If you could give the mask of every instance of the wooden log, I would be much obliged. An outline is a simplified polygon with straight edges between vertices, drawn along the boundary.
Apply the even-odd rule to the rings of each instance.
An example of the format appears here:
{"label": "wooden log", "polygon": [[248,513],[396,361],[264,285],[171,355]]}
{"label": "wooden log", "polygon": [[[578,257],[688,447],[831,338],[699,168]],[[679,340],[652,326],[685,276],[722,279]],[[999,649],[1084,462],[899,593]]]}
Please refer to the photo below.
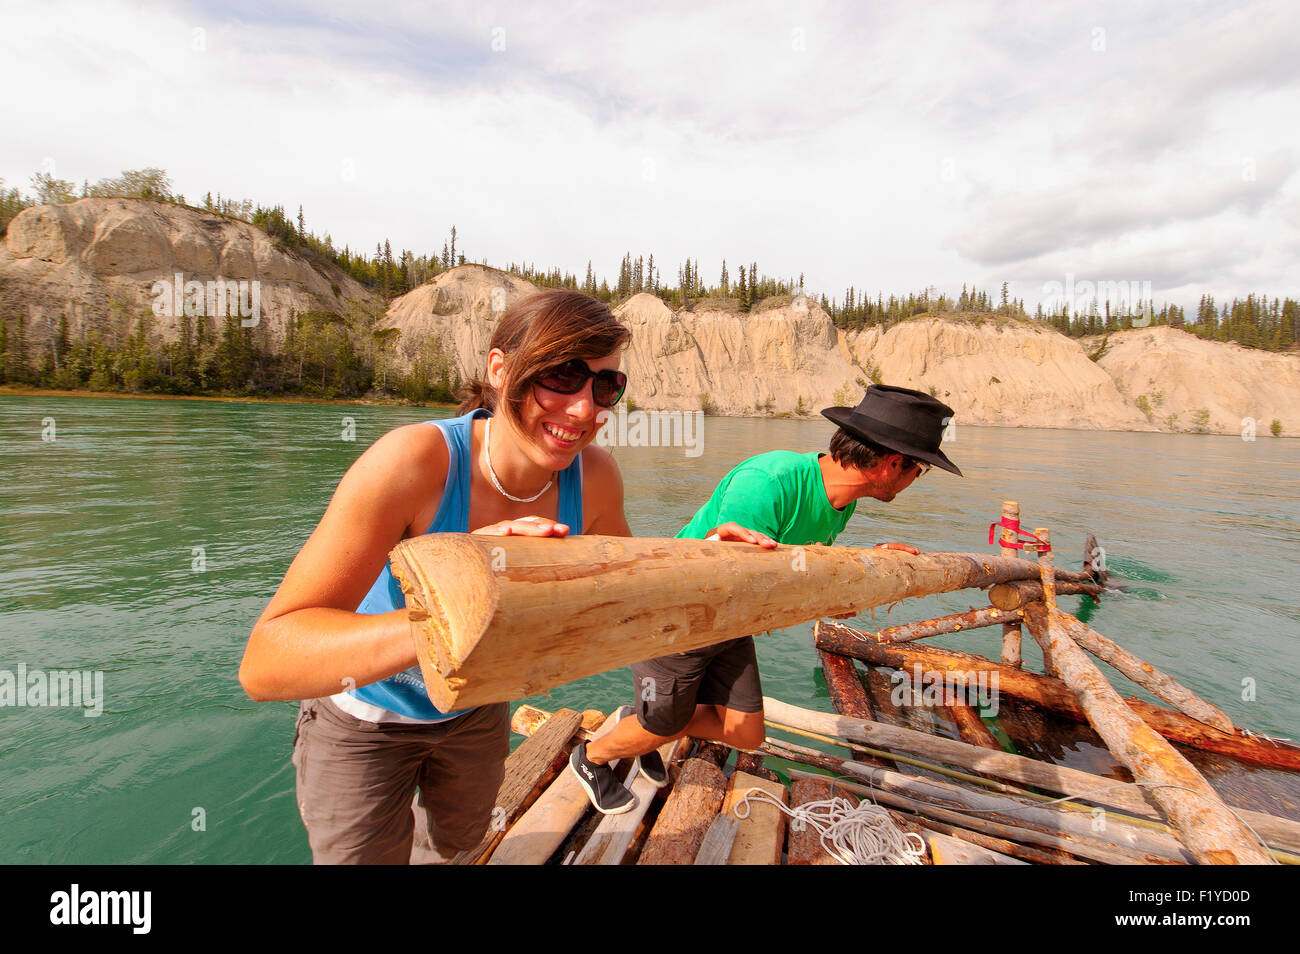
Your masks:
{"label": "wooden log", "polygon": [[[780,863],[785,837],[786,815],[760,796],[746,801],[746,795],[755,789],[765,792],[779,800],[783,804],[788,804],[789,794],[784,785],[738,771],[731,776],[721,810],[721,815],[729,815],[739,820],[739,827],[727,863],[733,865],[774,865]],[[740,811],[748,814],[742,819],[736,811],[737,807],[743,803],[747,806]]]}
{"label": "wooden log", "polygon": [[979,609],[972,609],[966,612],[885,628],[875,634],[882,643],[899,643],[993,625],[1004,624],[1011,626],[1019,633],[1019,614],[1013,611],[1009,613],[992,606]]}
{"label": "wooden log", "polygon": [[1003,751],[1002,747],[982,720],[975,708],[966,703],[958,701],[950,704],[946,707],[956,723],[961,740],[969,744],[999,751]]}
{"label": "wooden log", "polygon": [[1062,865],[1079,865],[1088,863],[1066,852],[1052,849],[1035,848],[1001,838],[997,838],[920,815],[912,816],[921,827],[960,840],[1033,864]]}
{"label": "wooden log", "polygon": [[[1043,602],[1043,587],[1040,581],[1018,581],[1010,583],[998,584],[989,589],[989,601],[996,608],[1009,612],[1013,612],[1032,602]],[[1099,596],[1105,588],[1097,584],[1062,581],[1056,582],[1056,594],[1061,595],[1082,595]]]}
{"label": "wooden log", "polygon": [[695,865],[725,865],[730,863],[728,859],[738,836],[739,826],[736,818],[724,814],[715,816],[709,826],[693,863]]}
{"label": "wooden log", "polygon": [[1023,865],[1025,862],[993,850],[938,833],[929,836],[928,842],[934,865]]}
{"label": "wooden log", "polygon": [[[1062,795],[1078,796],[1079,800],[1144,818],[1161,819],[1158,805],[1148,788],[1116,787],[1117,781],[1059,765],[1052,765],[1010,753],[990,750],[897,727],[802,709],[765,696],[765,714],[768,719],[807,730],[894,751],[911,753],[928,759]],[[1293,852],[1300,849],[1300,823],[1245,809],[1236,810],[1273,847]],[[765,743],[765,753],[776,755],[769,743]]]}
{"label": "wooden log", "polygon": [[735,768],[736,772],[741,772],[752,775],[774,782],[779,780],[774,772],[764,766],[762,753],[737,750]]}
{"label": "wooden log", "polygon": [[706,833],[724,798],[726,779],[721,770],[709,762],[696,758],[687,762],[676,785],[667,799],[638,859],[638,865],[689,865],[693,863]]}
{"label": "wooden log", "polygon": [[1237,728],[1222,710],[1201,698],[1168,675],[1142,660],[1074,617],[1062,613],[1057,619],[1065,633],[1076,643],[1179,711],[1224,733],[1235,734]]}
{"label": "wooden log", "polygon": [[1049,551],[1042,553],[1047,634],[1034,636],[1050,659],[1051,671],[1071,688],[1093,726],[1117,760],[1127,767],[1138,781],[1152,783],[1151,794],[1182,841],[1202,864],[1272,864],[1273,858],[1223,802],[1202,775],[1162,737],[1148,726],[1125,705],[1123,700],[1061,626],[1052,593],[1051,555]]}
{"label": "wooden log", "polygon": [[[868,695],[859,675],[856,663],[850,658],[818,650],[819,658],[832,703],[838,712],[855,718],[876,721]],[[854,757],[869,764],[886,764],[859,749],[853,748]]]}
{"label": "wooden log", "polygon": [[460,852],[452,859],[452,865],[482,864],[504,836],[509,826],[528,809],[567,765],[569,745],[580,724],[581,715],[574,710],[562,709],[553,715],[547,714],[544,723],[535,725],[533,733],[510,754],[505,763],[505,776],[497,796],[489,829],[477,846]]}
{"label": "wooden log", "polygon": [[726,763],[732,752],[731,748],[721,743],[707,740],[700,740],[700,745],[694,757],[710,763],[721,769]]}
{"label": "wooden log", "polygon": [[[1003,623],[1002,663],[1018,669],[1022,664],[1021,641],[1021,629],[1018,621]],[[1003,557],[1011,559],[1018,557],[1017,549],[1010,545],[1016,542],[1016,533],[1011,527],[1003,526],[1000,536],[1000,552]],[[1005,521],[1014,521],[1018,527],[1020,514],[1018,501],[1003,501],[1002,516]]]}
{"label": "wooden log", "polygon": [[431,701],[446,711],[524,697],[573,680],[636,662],[827,616],[859,613],[900,599],[1027,578],[1032,564],[983,554],[932,553],[915,555],[901,551],[836,547],[779,547],[769,550],[743,543],[585,535],[557,538],[440,533],[404,540],[391,553],[391,564],[403,590],[418,657]]}
{"label": "wooden log", "polygon": [[[790,824],[787,845],[787,860],[790,865],[838,865],[839,861],[827,852],[821,842],[819,833],[813,826],[801,822]],[[833,797],[832,782],[823,776],[808,776],[796,778],[792,777],[790,792],[790,806],[796,809],[811,802],[823,801]]]}
{"label": "wooden log", "polygon": [[[522,814],[501,840],[488,861],[490,865],[513,864],[542,864],[561,846],[572,829],[592,807],[590,800],[575,774],[566,768],[527,811]],[[607,717],[598,735],[611,731],[618,718],[618,712]]]}
{"label": "wooden log", "polygon": [[[904,645],[882,645],[869,635],[838,624],[822,621],[817,624],[814,633],[816,648],[852,657],[878,666],[952,674],[966,684],[980,673],[998,674],[998,695],[1038,706],[1078,722],[1086,722],[1086,716],[1068,687],[1056,679],[999,664],[974,654],[928,646]],[[1234,757],[1251,763],[1292,771],[1300,771],[1300,747],[1236,733],[1225,733],[1180,713],[1128,697],[1125,702],[1143,720],[1168,739],[1200,749]]]}

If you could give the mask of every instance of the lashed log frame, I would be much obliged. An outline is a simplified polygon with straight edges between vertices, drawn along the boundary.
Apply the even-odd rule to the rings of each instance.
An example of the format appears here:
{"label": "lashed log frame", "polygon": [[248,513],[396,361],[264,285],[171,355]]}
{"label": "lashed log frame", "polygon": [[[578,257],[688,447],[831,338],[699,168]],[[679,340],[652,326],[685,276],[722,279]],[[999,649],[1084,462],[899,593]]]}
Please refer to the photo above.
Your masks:
{"label": "lashed log frame", "polygon": [[884,628],[876,633],[877,638],[883,643],[900,643],[977,628],[1000,624],[1011,626],[1019,633],[1019,620],[1022,614],[1016,611],[1004,611],[994,606],[979,609],[972,609],[966,612]]}
{"label": "lashed log frame", "polygon": [[1141,782],[1156,783],[1150,790],[1177,834],[1202,864],[1270,864],[1274,861],[1252,834],[1230,810],[1200,773],[1162,737],[1136,716],[1062,627],[1054,599],[1051,551],[1040,552],[1045,598],[1046,634],[1031,631],[1050,660],[1051,672],[1071,687],[1093,726],[1112,753]]}
{"label": "lashed log frame", "polygon": [[688,761],[653,827],[637,862],[641,865],[689,865],[693,863],[710,824],[717,815],[725,794],[726,778],[718,767],[701,759],[695,758]]}
{"label": "lashed log frame", "polygon": [[[1002,664],[1017,668],[1022,665],[1021,644],[1021,629],[1018,621],[1014,622],[1005,622],[1003,627]],[[1011,528],[1003,526],[1000,536],[1000,554],[1006,558],[1014,558],[1018,556],[1016,549],[1008,544],[1016,543],[1016,534]],[[1019,505],[1017,501],[1003,501],[1002,515],[1003,521],[1014,521],[1018,526],[1019,518]]]}
{"label": "lashed log frame", "polygon": [[582,715],[574,710],[562,709],[552,715],[544,713],[546,719],[531,724],[529,737],[512,752],[505,762],[505,776],[495,802],[489,829],[477,846],[457,853],[451,864],[470,865],[483,863],[503,837],[509,825],[528,809],[567,765],[569,745],[581,725]]}
{"label": "lashed log frame", "polygon": [[1172,835],[1109,819],[1102,831],[1094,831],[1091,814],[1043,807],[1021,799],[953,784],[815,755],[797,746],[788,747],[787,759],[859,778],[865,783],[856,789],[850,781],[839,780],[835,783],[884,805],[933,817],[946,822],[1022,843],[1062,850],[1093,861],[1110,864],[1159,863],[1190,863],[1194,856]]}
{"label": "lashed log frame", "polygon": [[[1147,819],[1161,819],[1159,807],[1145,787],[1116,787],[1117,780],[1000,751],[994,751],[900,727],[814,712],[765,696],[765,716],[772,721],[883,749],[915,756],[1060,795],[1079,796],[1079,803],[1089,803]],[[1236,811],[1272,846],[1291,852],[1300,851],[1300,822],[1240,808]],[[768,741],[763,751],[768,754],[783,758]]]}
{"label": "lashed log frame", "polygon": [[[500,537],[469,534],[430,534],[401,542],[391,553],[392,566],[404,592],[417,653],[431,700],[444,712],[517,698],[631,663],[828,616],[852,614],[906,598],[1023,579],[1035,569],[1029,562],[979,554],[911,554],[899,551],[834,547],[761,549],[745,543],[584,535],[564,538]],[[1061,572],[1065,580],[1083,576]]]}
{"label": "lashed log frame", "polygon": [[[1056,679],[1003,665],[974,654],[928,646],[880,644],[869,635],[839,624],[822,621],[814,629],[816,648],[855,658],[874,665],[910,670],[916,667],[944,675],[950,682],[960,679],[963,686],[982,673],[997,674],[999,695],[1036,705],[1078,722],[1086,722],[1086,715],[1067,686]],[[1162,708],[1131,697],[1124,701],[1141,719],[1166,738],[1203,750],[1230,756],[1256,764],[1292,771],[1300,771],[1300,747],[1288,744],[1222,732],[1173,710]]]}

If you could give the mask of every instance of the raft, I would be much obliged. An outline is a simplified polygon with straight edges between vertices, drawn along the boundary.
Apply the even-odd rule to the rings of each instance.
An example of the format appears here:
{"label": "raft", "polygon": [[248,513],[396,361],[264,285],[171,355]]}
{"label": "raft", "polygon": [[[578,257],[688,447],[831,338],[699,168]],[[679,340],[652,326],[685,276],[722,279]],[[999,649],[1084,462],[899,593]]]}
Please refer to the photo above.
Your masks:
{"label": "raft", "polygon": [[[764,699],[769,735],[757,751],[733,751],[716,742],[679,739],[660,750],[671,777],[663,790],[617,769],[637,799],[632,811],[609,816],[597,814],[567,763],[573,745],[609,730],[624,713],[517,708],[511,728],[526,737],[510,756],[490,827],[481,844],[454,859],[458,864],[1300,864],[1300,747],[1238,727],[1220,709],[1057,607],[1057,592],[1101,598],[1109,582],[1093,563],[1077,573],[1056,568],[1048,528],[1022,533],[1015,502],[1004,503],[1000,555],[901,552],[832,547],[763,549],[740,543],[595,537],[558,540],[439,534],[404,542],[392,553],[431,699],[443,709],[517,698],[636,661],[816,619],[813,636],[833,713]],[[868,633],[827,620],[914,597],[969,588],[986,589],[989,607]],[[987,626],[1003,629],[1002,659],[923,645],[926,637]],[[1120,697],[1093,658],[1122,673],[1160,699],[1160,705]],[[1025,670],[1018,645],[1025,630],[1042,647],[1045,673]]]}

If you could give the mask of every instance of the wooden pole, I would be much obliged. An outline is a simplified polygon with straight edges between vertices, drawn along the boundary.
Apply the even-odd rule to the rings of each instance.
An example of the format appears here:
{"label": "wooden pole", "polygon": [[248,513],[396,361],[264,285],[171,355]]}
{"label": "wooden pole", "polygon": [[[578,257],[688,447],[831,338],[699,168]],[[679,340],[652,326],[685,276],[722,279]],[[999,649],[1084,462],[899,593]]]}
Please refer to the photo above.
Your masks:
{"label": "wooden pole", "polygon": [[[855,718],[876,721],[868,695],[859,675],[856,663],[850,658],[818,650],[818,654],[833,706],[840,713]],[[869,764],[885,766],[884,762],[857,749],[850,749],[856,758]]]}
{"label": "wooden pole", "polygon": [[[814,641],[817,649],[849,656],[877,666],[941,673],[945,678],[966,685],[981,673],[998,676],[998,696],[1026,702],[1079,722],[1087,722],[1086,716],[1070,689],[1057,679],[1000,664],[971,653],[913,644],[883,646],[869,635],[839,624],[821,621],[814,627]],[[1202,750],[1227,755],[1250,763],[1291,771],[1300,771],[1300,747],[1218,730],[1178,712],[1149,704],[1134,697],[1124,701],[1141,719],[1166,738]]]}
{"label": "wooden pole", "polygon": [[1035,568],[1025,561],[979,554],[911,554],[900,551],[835,547],[780,547],[770,550],[743,543],[585,535],[562,538],[439,533],[403,541],[391,553],[392,568],[402,585],[419,661],[430,698],[444,712],[519,698],[583,677],[636,662],[828,616],[859,612],[901,599],[1028,578]]}
{"label": "wooden pole", "polygon": [[[992,606],[1005,611],[1014,611],[1030,603],[1043,601],[1043,589],[1040,581],[1018,581],[1013,583],[997,584],[989,589],[989,599]],[[1073,582],[1062,580],[1056,580],[1056,595],[1082,595],[1099,596],[1106,589],[1098,584]]]}
{"label": "wooden pole", "polygon": [[727,860],[730,865],[775,865],[780,863],[786,828],[786,815],[768,801],[755,798],[748,800],[746,817],[742,819],[734,812],[753,788],[767,793],[787,805],[789,794],[783,784],[737,771],[731,776],[721,810],[721,815],[734,817],[739,823],[737,834]]}
{"label": "wooden pole", "polygon": [[[1045,596],[1043,613],[1046,617],[1046,634],[1031,628],[1053,672],[1071,688],[1091,723],[1116,758],[1132,772],[1136,781],[1151,783],[1151,792],[1168,821],[1199,862],[1207,864],[1270,864],[1273,859],[1240,820],[1232,813],[1201,774],[1163,738],[1138,718],[1061,626],[1055,606],[1051,549],[1039,552]],[[1045,530],[1037,533],[1046,540]]]}
{"label": "wooden pole", "polygon": [[876,635],[882,643],[899,643],[976,628],[1000,624],[1012,627],[1019,633],[1019,613],[1003,611],[993,605],[979,609],[972,609],[966,612],[881,629]]}
{"label": "wooden pole", "polygon": [[[1018,621],[1014,622],[1007,621],[1003,626],[1003,637],[1002,660],[1004,665],[1018,668],[1022,665],[1021,644],[1021,629]],[[1013,529],[1003,526],[1000,537],[1000,554],[1006,558],[1018,558],[1016,548],[1008,545],[1016,542],[1016,534]],[[1003,501],[1002,515],[1003,521],[1014,521],[1018,526],[1020,513],[1018,501]]]}

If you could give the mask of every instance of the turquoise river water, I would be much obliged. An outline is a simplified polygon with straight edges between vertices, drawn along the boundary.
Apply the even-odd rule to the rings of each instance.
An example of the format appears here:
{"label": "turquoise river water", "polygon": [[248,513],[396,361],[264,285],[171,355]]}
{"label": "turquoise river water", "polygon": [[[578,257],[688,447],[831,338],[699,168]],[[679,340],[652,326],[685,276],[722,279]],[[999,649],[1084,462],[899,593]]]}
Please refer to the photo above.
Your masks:
{"label": "turquoise river water", "polygon": [[[296,703],[252,703],[235,678],[249,630],[319,517],[341,475],[370,442],[395,425],[450,414],[428,409],[7,396],[0,403],[0,679],[36,669],[102,672],[102,713],[29,704],[0,706],[0,863],[302,863],[311,859],[294,801],[290,752]],[[965,427],[944,448],[968,475],[962,480],[935,469],[889,505],[865,499],[838,542],[855,546],[896,539],[930,550],[984,550],[1003,498],[1020,500],[1026,526],[1050,526],[1060,562],[1077,567],[1088,530],[1105,546],[1110,569],[1130,587],[1091,612],[1090,624],[1199,692],[1247,728],[1291,738],[1300,724],[1300,502],[1300,442],[1279,439]],[[823,449],[833,427],[824,421],[707,418],[699,457],[678,448],[617,448],[634,534],[667,536],[677,532],[735,462],[768,449]],[[805,626],[758,640],[765,692],[796,704],[831,711]],[[558,688],[539,705],[612,708],[631,700],[631,677],[624,669]],[[967,609],[972,601],[949,595],[895,608],[889,624]],[[1000,634],[986,629],[936,641],[996,656]],[[345,417],[355,421],[355,440],[344,440]],[[1027,640],[1026,662],[1037,669],[1036,647]],[[1134,688],[1110,672],[1121,692]]]}

